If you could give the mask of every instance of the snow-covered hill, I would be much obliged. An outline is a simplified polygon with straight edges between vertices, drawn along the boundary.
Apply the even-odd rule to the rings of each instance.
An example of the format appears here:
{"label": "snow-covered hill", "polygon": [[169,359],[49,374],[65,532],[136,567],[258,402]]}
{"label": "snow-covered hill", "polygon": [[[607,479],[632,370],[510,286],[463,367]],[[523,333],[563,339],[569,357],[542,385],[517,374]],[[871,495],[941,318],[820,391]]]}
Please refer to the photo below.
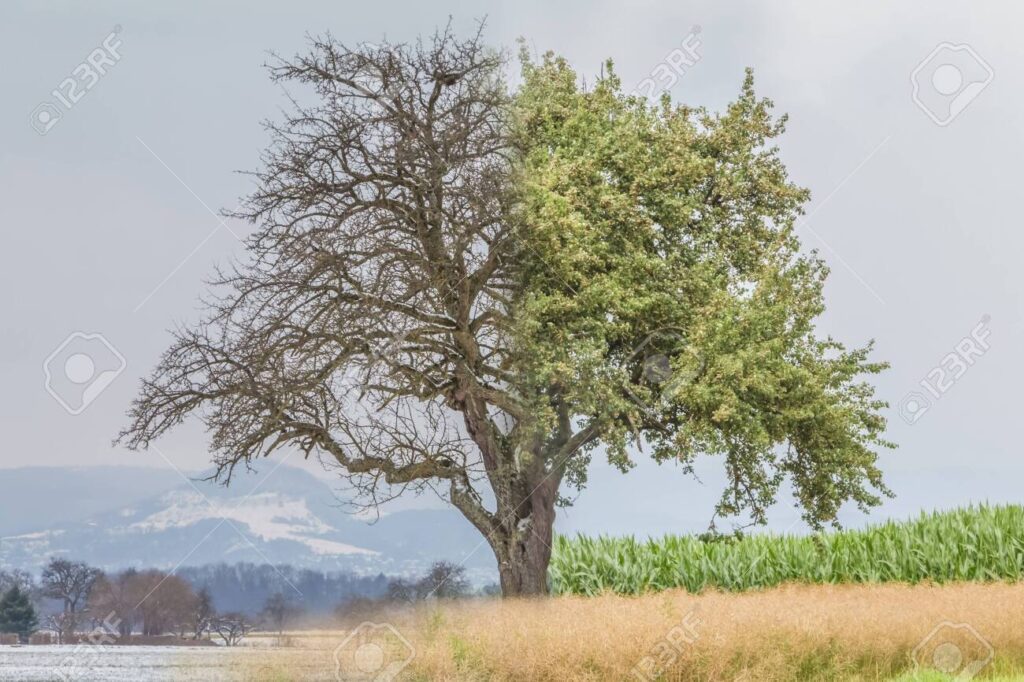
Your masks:
{"label": "snow-covered hill", "polygon": [[[392,512],[371,523],[345,512],[335,492],[319,478],[294,467],[284,466],[265,477],[247,477],[228,488],[200,481],[187,482],[171,470],[162,478],[146,470],[113,468],[72,470],[46,469],[0,470],[0,567],[18,567],[36,571],[55,554],[82,560],[111,571],[131,566],[164,568],[224,562],[288,564],[301,568],[362,573],[418,574],[433,560],[463,561],[478,576],[493,570],[493,558],[477,532],[456,512],[444,509],[418,509]],[[38,523],[33,523],[34,507],[48,511]],[[97,500],[97,487],[104,491],[101,502]]]}

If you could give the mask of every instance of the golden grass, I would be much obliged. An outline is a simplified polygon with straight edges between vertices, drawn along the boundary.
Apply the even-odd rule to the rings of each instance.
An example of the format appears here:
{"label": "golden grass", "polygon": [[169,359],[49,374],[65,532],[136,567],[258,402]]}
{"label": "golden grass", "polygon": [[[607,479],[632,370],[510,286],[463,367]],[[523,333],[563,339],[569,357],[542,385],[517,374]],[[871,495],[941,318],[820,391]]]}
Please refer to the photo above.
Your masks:
{"label": "golden grass", "polygon": [[[794,585],[757,592],[690,594],[680,590],[642,596],[559,597],[541,601],[484,601],[424,606],[412,611],[373,614],[374,621],[392,623],[416,650],[401,679],[426,680],[587,680],[659,679],[684,680],[944,680],[950,677],[916,671],[910,654],[941,622],[967,623],[992,646],[994,658],[975,679],[1023,679],[1024,665],[1024,584],[964,583],[952,585]],[[303,642],[299,650],[278,652],[293,659],[264,667],[269,680],[313,679],[316,675],[299,673],[301,662],[327,673],[332,650],[343,634],[322,633]],[[984,660],[988,650],[966,630],[946,627],[918,652],[927,661]],[[641,668],[652,677],[636,677],[634,667],[650,655]]]}

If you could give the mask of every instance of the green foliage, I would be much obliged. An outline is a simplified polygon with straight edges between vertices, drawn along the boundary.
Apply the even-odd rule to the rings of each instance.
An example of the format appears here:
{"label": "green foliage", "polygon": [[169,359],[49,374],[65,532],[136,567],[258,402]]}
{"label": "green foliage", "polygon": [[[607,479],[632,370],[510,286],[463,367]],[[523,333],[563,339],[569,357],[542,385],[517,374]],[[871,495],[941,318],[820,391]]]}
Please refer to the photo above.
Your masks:
{"label": "green foliage", "polygon": [[[656,461],[677,460],[687,471],[698,454],[723,455],[730,483],[716,510],[725,517],[746,512],[760,522],[786,476],[791,480],[807,521],[816,526],[833,522],[841,505],[849,500],[864,508],[877,504],[885,489],[875,462],[885,425],[871,387],[857,377],[881,371],[886,365],[867,361],[869,348],[849,350],[836,341],[815,336],[814,320],[824,309],[822,290],[828,269],[815,253],[802,254],[793,226],[810,194],[790,181],[773,140],[784,132],[785,117],[773,117],[771,101],[757,97],[748,71],[736,100],[722,114],[625,95],[610,61],[594,86],[586,90],[566,61],[549,54],[536,64],[523,54],[523,84],[515,97],[515,139],[522,156],[516,215],[522,285],[517,310],[520,375],[531,378],[538,435],[551,432],[559,417],[551,404],[570,404],[572,415],[601,435],[587,446],[604,445],[611,463],[626,471],[636,448],[649,446]],[[566,478],[578,487],[584,485],[589,455],[571,460]],[[672,382],[651,378],[647,361],[660,355]]]}
{"label": "green foliage", "polygon": [[20,640],[25,641],[34,632],[38,625],[37,615],[28,594],[22,591],[18,585],[13,585],[0,599],[0,632],[19,634]]}
{"label": "green foliage", "polygon": [[985,505],[952,511],[924,514],[910,522],[889,522],[862,530],[823,533],[812,536],[786,536],[762,534],[710,542],[687,536],[671,536],[644,542],[631,538],[557,537],[549,572],[555,592],[594,595],[608,590],[628,595],[680,587],[696,593],[708,588],[739,590],[769,587],[788,582],[819,583],[935,582],[1017,580],[1024,578],[1024,506],[990,506]]}

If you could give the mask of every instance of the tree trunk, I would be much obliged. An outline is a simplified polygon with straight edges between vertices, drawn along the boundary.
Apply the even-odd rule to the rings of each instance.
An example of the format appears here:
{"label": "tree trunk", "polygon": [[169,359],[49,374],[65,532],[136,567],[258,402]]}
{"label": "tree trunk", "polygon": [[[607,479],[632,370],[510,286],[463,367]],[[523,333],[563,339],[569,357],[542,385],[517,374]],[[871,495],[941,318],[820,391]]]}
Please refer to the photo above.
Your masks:
{"label": "tree trunk", "polygon": [[77,624],[77,616],[74,604],[69,600],[65,599],[64,608],[64,616],[62,621],[60,638],[62,643],[71,643],[74,636]]}
{"label": "tree trunk", "polygon": [[530,491],[508,516],[508,522],[501,525],[501,530],[490,539],[498,564],[502,597],[530,597],[548,595],[547,569],[550,561],[555,515],[554,505],[559,481],[545,477],[538,483],[530,486]]}

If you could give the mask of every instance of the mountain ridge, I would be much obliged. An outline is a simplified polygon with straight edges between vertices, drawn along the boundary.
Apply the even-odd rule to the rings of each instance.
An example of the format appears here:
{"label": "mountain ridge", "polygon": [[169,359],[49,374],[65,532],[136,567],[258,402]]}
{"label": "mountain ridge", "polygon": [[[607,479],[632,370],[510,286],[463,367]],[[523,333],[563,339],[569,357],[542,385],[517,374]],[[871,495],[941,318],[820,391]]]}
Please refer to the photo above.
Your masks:
{"label": "mountain ridge", "polygon": [[106,570],[151,567],[169,570],[184,566],[243,562],[292,565],[299,568],[367,574],[414,575],[422,573],[430,563],[441,559],[461,563],[480,578],[494,572],[491,553],[479,551],[480,534],[453,509],[405,509],[383,514],[372,523],[340,509],[344,502],[323,480],[297,467],[282,466],[246,485],[223,486],[196,478],[185,480],[173,470],[147,470],[141,467],[87,467],[72,469],[50,469],[43,467],[0,470],[0,566],[37,571],[54,555],[83,560]]}

